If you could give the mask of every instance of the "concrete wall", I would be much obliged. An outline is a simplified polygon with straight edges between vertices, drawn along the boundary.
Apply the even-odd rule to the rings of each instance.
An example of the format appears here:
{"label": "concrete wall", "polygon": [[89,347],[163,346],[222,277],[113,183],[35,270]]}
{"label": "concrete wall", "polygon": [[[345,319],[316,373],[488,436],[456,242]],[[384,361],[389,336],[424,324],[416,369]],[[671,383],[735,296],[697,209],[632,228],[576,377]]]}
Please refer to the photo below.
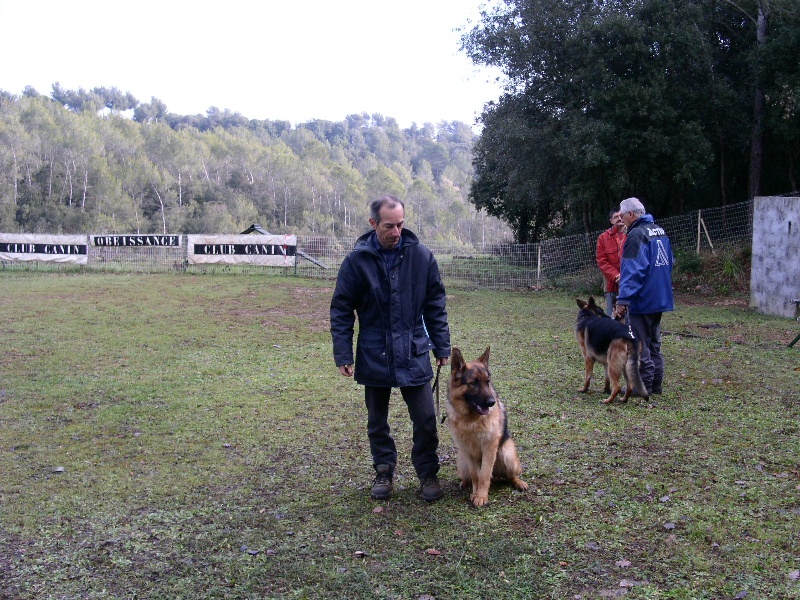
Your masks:
{"label": "concrete wall", "polygon": [[754,201],[753,214],[753,235],[750,306],[771,315],[796,318],[796,306],[793,300],[800,299],[800,197],[756,197]]}

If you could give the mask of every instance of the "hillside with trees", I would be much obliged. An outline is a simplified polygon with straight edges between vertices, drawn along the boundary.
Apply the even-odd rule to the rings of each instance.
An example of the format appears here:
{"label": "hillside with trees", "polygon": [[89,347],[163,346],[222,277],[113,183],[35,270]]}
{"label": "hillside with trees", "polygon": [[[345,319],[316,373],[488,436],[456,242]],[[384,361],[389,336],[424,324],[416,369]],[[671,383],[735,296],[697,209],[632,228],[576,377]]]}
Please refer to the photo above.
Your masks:
{"label": "hillside with trees", "polygon": [[463,49],[475,63],[501,69],[507,85],[499,101],[487,103],[480,118],[480,135],[459,121],[400,128],[394,118],[356,113],[339,122],[316,120],[294,125],[285,121],[253,120],[226,109],[210,108],[205,115],[176,115],[156,97],[145,103],[115,88],[67,90],[55,82],[48,97],[28,87],[20,97],[0,90],[0,230],[12,232],[98,232],[232,233],[257,222],[269,231],[349,238],[366,229],[368,200],[387,192],[406,199],[408,226],[429,240],[479,245],[485,241],[510,240],[523,243],[606,228],[608,211],[626,197],[637,195],[657,218],[751,200],[754,196],[797,193],[800,170],[800,1],[788,0],[497,0],[462,37]]}
{"label": "hillside with trees", "polygon": [[462,122],[445,122],[401,129],[393,118],[355,113],[341,122],[315,120],[293,126],[287,121],[251,120],[238,113],[211,107],[205,115],[182,116],[168,112],[166,105],[155,97],[145,103],[115,88],[65,90],[56,82],[48,97],[28,87],[20,97],[0,90],[0,231],[62,233],[238,233],[256,222],[269,231],[322,236],[353,237],[368,228],[368,202],[386,192],[406,200],[408,226],[427,240],[480,244],[484,239],[510,239],[509,229],[499,220],[477,211],[467,200],[473,174],[472,155],[475,133]]}
{"label": "hillside with trees", "polygon": [[509,223],[518,242],[534,242],[558,233],[571,234],[606,227],[608,210],[630,195],[639,196],[655,216],[670,216],[693,210],[742,202],[759,195],[779,195],[797,191],[800,162],[800,8],[798,0],[500,0],[461,38],[465,49],[476,64],[500,68],[508,80],[506,93],[482,113],[483,128],[474,150],[476,175],[470,198],[475,204]]}

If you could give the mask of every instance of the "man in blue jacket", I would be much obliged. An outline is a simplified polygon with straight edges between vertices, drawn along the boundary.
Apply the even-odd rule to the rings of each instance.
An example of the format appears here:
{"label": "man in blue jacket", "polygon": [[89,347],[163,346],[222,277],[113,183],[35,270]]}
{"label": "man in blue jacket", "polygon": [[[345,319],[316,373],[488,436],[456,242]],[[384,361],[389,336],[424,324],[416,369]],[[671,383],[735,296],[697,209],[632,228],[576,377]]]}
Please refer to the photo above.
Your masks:
{"label": "man in blue jacket", "polygon": [[643,342],[640,357],[640,370],[642,379],[649,394],[661,394],[664,374],[664,360],[661,351],[661,326],[662,312],[674,310],[672,283],[673,254],[669,238],[661,227],[655,224],[652,216],[648,214],[638,198],[627,198],[621,202],[620,209],[627,231],[627,236],[622,253],[619,290],[615,314],[619,316],[627,314],[634,336]]}
{"label": "man in blue jacket", "polygon": [[[330,309],[334,360],[342,376],[351,377],[364,386],[368,420],[368,436],[376,476],[371,486],[371,496],[376,499],[388,499],[392,491],[397,452],[388,422],[389,402],[392,387],[398,387],[405,402],[413,425],[412,463],[421,483],[420,496],[429,503],[441,497],[442,491],[437,476],[439,471],[437,417],[430,383],[433,377],[430,356],[432,350],[438,366],[446,365],[450,355],[450,341],[445,291],[434,255],[411,231],[404,229],[404,204],[398,199],[388,195],[372,202],[369,222],[373,230],[361,236],[340,267]],[[355,362],[353,358],[353,334],[356,315],[359,323]]]}

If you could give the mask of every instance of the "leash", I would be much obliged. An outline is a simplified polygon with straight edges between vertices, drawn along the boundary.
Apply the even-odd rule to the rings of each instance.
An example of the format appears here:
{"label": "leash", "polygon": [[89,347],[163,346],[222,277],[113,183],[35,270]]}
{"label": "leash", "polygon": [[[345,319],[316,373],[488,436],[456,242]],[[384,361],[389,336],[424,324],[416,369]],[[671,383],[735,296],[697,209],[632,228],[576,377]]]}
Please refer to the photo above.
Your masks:
{"label": "leash", "polygon": [[[436,409],[437,414],[441,413],[440,406],[440,391],[439,378],[442,365],[438,365],[436,373],[435,380],[433,384],[432,389],[435,393],[435,397]],[[444,423],[446,419],[446,413],[442,413],[441,423]]]}
{"label": "leash", "polygon": [[632,339],[636,340],[636,337],[632,329],[632,327],[630,319],[630,314],[628,310],[626,310],[625,313],[624,317],[625,321],[624,322],[628,329],[628,331]]}

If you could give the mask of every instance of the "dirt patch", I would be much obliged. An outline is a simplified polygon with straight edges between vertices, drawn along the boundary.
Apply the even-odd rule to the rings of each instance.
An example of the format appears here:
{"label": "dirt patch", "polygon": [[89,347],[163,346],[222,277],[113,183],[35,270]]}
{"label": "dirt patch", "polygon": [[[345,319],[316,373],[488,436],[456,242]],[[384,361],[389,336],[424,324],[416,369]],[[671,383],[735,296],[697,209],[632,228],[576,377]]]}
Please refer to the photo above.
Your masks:
{"label": "dirt patch", "polygon": [[262,326],[271,330],[289,330],[296,327],[299,320],[312,332],[324,332],[329,330],[330,324],[330,300],[333,290],[329,288],[296,288],[291,291],[291,305],[261,311],[259,315],[262,319]]}
{"label": "dirt patch", "polygon": [[707,293],[695,293],[684,291],[675,291],[675,301],[676,305],[680,305],[696,307],[704,306],[707,307],[736,307],[747,308],[749,305],[749,295],[740,295],[724,296]]}

